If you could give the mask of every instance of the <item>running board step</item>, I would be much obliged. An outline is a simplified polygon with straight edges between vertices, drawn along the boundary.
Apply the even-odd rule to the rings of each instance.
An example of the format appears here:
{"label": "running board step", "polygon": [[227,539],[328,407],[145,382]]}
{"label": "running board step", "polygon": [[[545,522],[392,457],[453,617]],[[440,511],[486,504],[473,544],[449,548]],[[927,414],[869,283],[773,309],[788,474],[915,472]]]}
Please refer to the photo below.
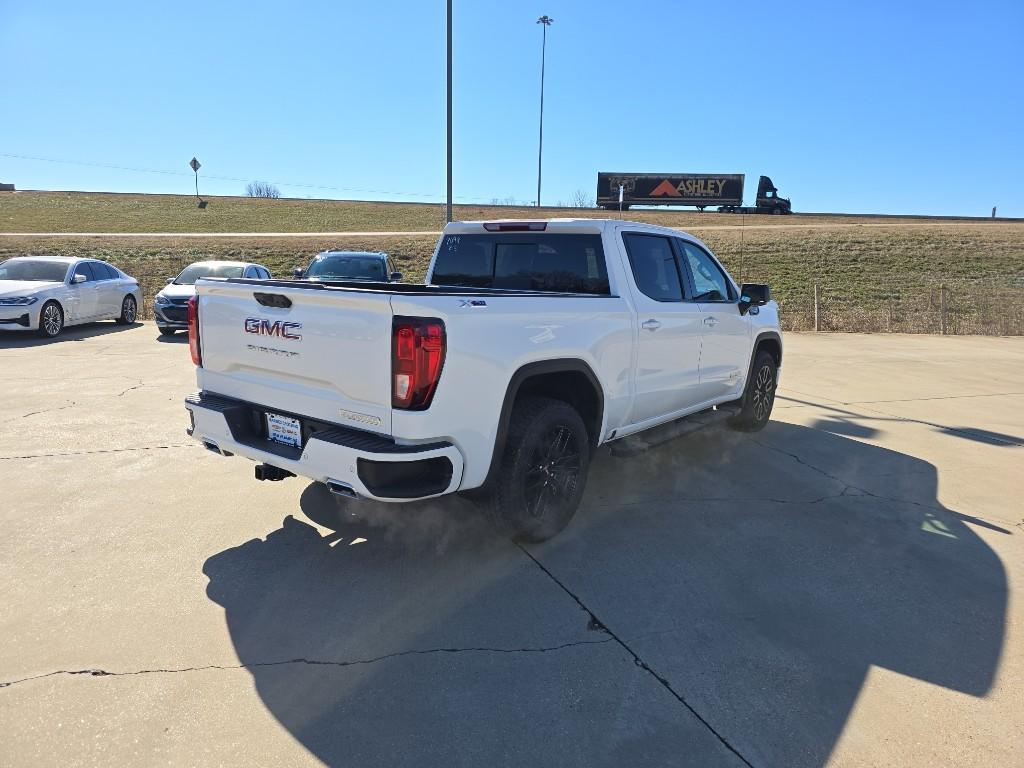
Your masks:
{"label": "running board step", "polygon": [[650,449],[713,425],[721,424],[736,414],[736,408],[718,408],[705,410],[615,441],[611,445],[611,454],[616,457],[628,457],[638,455]]}

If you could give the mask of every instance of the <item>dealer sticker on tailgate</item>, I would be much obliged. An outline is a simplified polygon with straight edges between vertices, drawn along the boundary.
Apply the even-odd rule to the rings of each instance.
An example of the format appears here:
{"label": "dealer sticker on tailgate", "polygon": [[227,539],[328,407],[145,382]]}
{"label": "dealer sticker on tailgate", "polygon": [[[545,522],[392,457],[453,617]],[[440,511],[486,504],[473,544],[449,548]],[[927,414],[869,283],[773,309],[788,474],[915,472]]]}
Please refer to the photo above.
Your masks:
{"label": "dealer sticker on tailgate", "polygon": [[301,425],[300,420],[267,412],[266,416],[268,433],[268,439],[272,441],[301,449]]}

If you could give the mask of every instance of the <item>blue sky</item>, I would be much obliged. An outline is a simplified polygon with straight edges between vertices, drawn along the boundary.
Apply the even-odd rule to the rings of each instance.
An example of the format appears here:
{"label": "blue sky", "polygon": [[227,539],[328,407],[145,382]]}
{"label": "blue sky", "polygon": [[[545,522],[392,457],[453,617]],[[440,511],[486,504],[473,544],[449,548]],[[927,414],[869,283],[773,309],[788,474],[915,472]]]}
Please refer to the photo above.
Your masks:
{"label": "blue sky", "polygon": [[[1001,215],[1024,216],[1024,2],[696,3],[668,0],[625,3],[600,0],[455,0],[455,200],[535,199],[540,38],[537,16],[549,14],[543,203],[567,201],[578,188],[593,196],[597,171],[745,172],[749,203],[759,174],[769,174],[796,210],[987,215],[995,204]],[[194,154],[202,161],[200,192],[240,195],[248,179],[277,182],[285,196],[444,201],[444,2],[213,2],[197,4],[0,1],[0,179],[27,188],[190,193],[194,182],[186,164]],[[102,168],[101,164],[174,172],[148,173]],[[17,159],[10,155],[77,161],[84,165]]]}

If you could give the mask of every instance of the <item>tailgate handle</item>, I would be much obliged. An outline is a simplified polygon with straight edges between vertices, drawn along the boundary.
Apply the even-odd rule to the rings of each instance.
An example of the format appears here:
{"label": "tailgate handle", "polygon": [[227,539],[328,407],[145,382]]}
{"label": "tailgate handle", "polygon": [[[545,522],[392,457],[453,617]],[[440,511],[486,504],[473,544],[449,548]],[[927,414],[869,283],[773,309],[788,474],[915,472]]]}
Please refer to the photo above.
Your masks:
{"label": "tailgate handle", "polygon": [[254,292],[254,297],[259,304],[263,306],[281,308],[291,308],[292,302],[286,295],[258,292]]}

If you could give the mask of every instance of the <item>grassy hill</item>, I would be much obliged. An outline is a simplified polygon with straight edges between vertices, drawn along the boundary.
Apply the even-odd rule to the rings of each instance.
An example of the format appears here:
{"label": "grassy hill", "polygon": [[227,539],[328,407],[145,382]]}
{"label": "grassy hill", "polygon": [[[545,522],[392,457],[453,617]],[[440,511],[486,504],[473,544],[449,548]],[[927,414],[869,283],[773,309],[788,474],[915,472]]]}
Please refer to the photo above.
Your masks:
{"label": "grassy hill", "polygon": [[[433,203],[396,203],[286,199],[271,200],[242,197],[209,197],[207,209],[199,209],[193,196],[102,193],[24,191],[0,194],[0,232],[117,232],[121,233],[328,232],[389,231],[435,231],[444,226],[445,206]],[[453,216],[460,220],[503,218],[535,218],[539,216],[604,217],[610,213],[599,209],[586,209],[456,205]],[[728,214],[669,209],[628,211],[628,219],[684,228],[713,225],[738,226],[740,217]],[[832,215],[774,216],[746,217],[747,223],[762,226],[805,224],[893,223],[920,221],[914,218],[896,219],[886,217],[849,219]]]}
{"label": "grassy hill", "polygon": [[[942,303],[948,310],[947,327],[951,332],[1024,334],[1024,223],[822,216],[739,216],[671,210],[627,212],[624,218],[683,228],[704,239],[739,280],[770,282],[788,329],[813,328],[815,282],[819,287],[822,329],[879,331],[938,332]],[[437,231],[443,224],[443,207],[423,204],[212,198],[205,212],[195,208],[194,198],[175,196],[21,192],[0,194],[0,232],[137,232],[141,233]],[[435,235],[370,237],[303,236],[299,237],[42,237],[0,237],[0,258],[21,253],[83,254],[106,259],[140,278],[148,301],[165,280],[191,261],[208,258],[244,258],[266,264],[275,274],[284,275],[318,251],[330,247],[389,251],[410,280],[422,279],[436,240]],[[457,219],[531,218],[541,216],[605,216],[609,213],[592,209],[545,209],[458,205]]]}

